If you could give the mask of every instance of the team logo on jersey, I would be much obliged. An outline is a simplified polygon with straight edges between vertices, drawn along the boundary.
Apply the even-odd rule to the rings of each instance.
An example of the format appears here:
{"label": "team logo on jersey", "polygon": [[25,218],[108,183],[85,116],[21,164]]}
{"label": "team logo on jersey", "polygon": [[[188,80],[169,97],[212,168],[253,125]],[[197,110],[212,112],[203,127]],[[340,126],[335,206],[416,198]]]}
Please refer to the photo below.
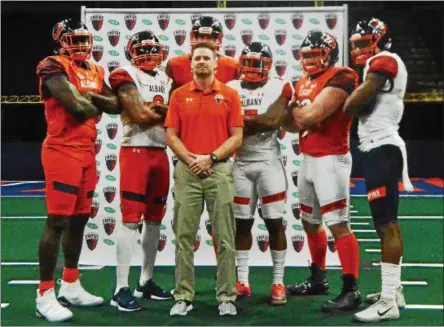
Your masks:
{"label": "team logo on jersey", "polygon": [[211,220],[205,220],[205,224],[206,228],[207,231],[210,236],[212,235],[212,227],[210,221]]}
{"label": "team logo on jersey", "polygon": [[134,14],[126,14],[124,17],[125,24],[128,30],[133,30],[136,24],[137,16]]}
{"label": "team logo on jersey", "polygon": [[223,103],[221,102],[224,100],[224,96],[221,94],[216,94],[215,96],[215,100],[217,104]]}
{"label": "team logo on jersey", "polygon": [[97,116],[95,116],[94,120],[95,118],[95,122],[96,124],[100,123],[102,116],[102,114],[101,114]]}
{"label": "team logo on jersey", "polygon": [[294,186],[296,186],[297,188],[298,184],[298,170],[295,170],[291,172],[291,174]]}
{"label": "team logo on jersey", "polygon": [[281,140],[285,137],[286,133],[286,132],[287,131],[280,129],[278,134],[278,138]]}
{"label": "team logo on jersey", "polygon": [[333,13],[329,13],[325,15],[325,17],[326,23],[329,28],[330,29],[334,29],[337,23],[337,15]]}
{"label": "team logo on jersey", "polygon": [[336,252],[336,246],[335,241],[333,235],[329,235],[328,238],[328,246],[329,250],[333,253]]}
{"label": "team logo on jersey", "polygon": [[257,239],[257,243],[259,248],[262,252],[266,252],[268,250],[269,244],[269,235],[263,234],[259,235],[258,235],[256,239]]}
{"label": "team logo on jersey", "polygon": [[287,163],[287,156],[285,155],[284,154],[281,158],[282,165],[285,167]]}
{"label": "team logo on jersey", "polygon": [[174,30],[174,35],[176,43],[180,46],[182,46],[184,43],[186,36],[186,31],[184,30],[176,30],[175,32]]}
{"label": "team logo on jersey", "polygon": [[236,15],[231,13],[227,13],[229,14],[225,14],[224,17],[225,24],[228,29],[231,30],[234,28],[236,21]]}
{"label": "team logo on jersey", "polygon": [[257,206],[258,213],[261,219],[262,218],[263,220],[262,210],[262,206],[260,202],[259,203],[258,201]]}
{"label": "team logo on jersey", "polygon": [[116,193],[116,187],[112,186],[107,186],[103,188],[103,192],[106,200],[107,200],[108,203],[112,203],[115,197]]}
{"label": "team logo on jersey", "polygon": [[291,16],[291,17],[294,28],[299,29],[301,28],[304,20],[304,15],[301,13],[296,13]]}
{"label": "team logo on jersey", "polygon": [[276,41],[278,44],[278,45],[282,46],[285,42],[286,41],[287,31],[284,29],[276,29],[274,33]]}
{"label": "team logo on jersey", "polygon": [[167,235],[164,233],[160,233],[159,238],[158,247],[158,251],[160,252],[164,250],[167,240]]}
{"label": "team logo on jersey", "polygon": [[106,127],[107,133],[109,138],[112,140],[116,137],[118,126],[118,124],[113,122],[111,122],[106,125]]}
{"label": "team logo on jersey", "polygon": [[107,63],[107,66],[110,73],[114,70],[120,66],[120,65],[119,61],[115,60],[113,61],[111,61]]}
{"label": "team logo on jersey", "polygon": [[303,233],[297,233],[299,234],[294,234],[291,238],[292,243],[294,250],[298,253],[302,251],[304,245],[305,239],[305,237]]}
{"label": "team logo on jersey", "polygon": [[178,161],[178,158],[177,157],[173,155],[172,157],[173,165],[173,166],[177,166],[176,165]]}
{"label": "team logo on jersey", "polygon": [[99,239],[99,235],[97,233],[93,232],[88,232],[85,236],[85,238],[87,246],[91,251],[95,250],[96,247]]}
{"label": "team logo on jersey", "polygon": [[201,239],[200,235],[198,235],[196,236],[195,245],[193,251],[195,252],[199,249],[201,241]]}
{"label": "team logo on jersey", "polygon": [[96,170],[96,185],[98,183],[100,179],[101,173],[99,170]]}
{"label": "team logo on jersey", "polygon": [[264,30],[268,27],[270,20],[270,15],[266,13],[263,13],[258,15],[258,20],[260,27]]}
{"label": "team logo on jersey", "polygon": [[98,138],[95,141],[95,146],[96,156],[99,153],[102,145],[102,140]]}
{"label": "team logo on jersey", "polygon": [[159,26],[163,31],[167,29],[170,21],[170,15],[166,14],[159,14],[157,17],[158,22]]}
{"label": "team logo on jersey", "polygon": [[111,235],[114,231],[116,223],[116,221],[114,218],[108,217],[106,218],[104,218],[102,222],[103,222],[103,226],[105,231],[107,235]]}
{"label": "team logo on jersey", "polygon": [[300,153],[300,149],[299,140],[296,138],[291,141],[292,147],[293,150],[296,155],[299,155]]}
{"label": "team logo on jersey", "polygon": [[275,65],[275,69],[278,76],[283,77],[281,76],[285,75],[287,67],[287,62],[284,60],[277,60],[274,65]]}
{"label": "team logo on jersey", "polygon": [[195,22],[202,17],[202,14],[193,14],[192,13],[191,18],[192,25],[194,25]]}
{"label": "team logo on jersey", "polygon": [[107,32],[108,39],[111,45],[115,47],[118,43],[120,38],[120,31],[116,30],[111,30]]}
{"label": "team logo on jersey", "polygon": [[[165,101],[164,100],[163,96],[158,94],[153,97],[153,101],[151,102],[158,104],[164,104]],[[162,86],[161,88],[164,90],[164,89]]]}
{"label": "team logo on jersey", "polygon": [[170,48],[169,45],[163,45],[162,52],[163,57],[163,61],[168,58]]}
{"label": "team logo on jersey", "polygon": [[301,48],[301,44],[293,44],[291,48],[292,54],[295,60],[300,60],[301,57],[300,52]]}
{"label": "team logo on jersey", "polygon": [[98,31],[102,28],[103,24],[103,15],[94,15],[91,17],[91,21],[93,28],[97,31]]}
{"label": "team logo on jersey", "polygon": [[249,29],[244,29],[246,30],[241,30],[241,37],[244,44],[244,45],[249,46],[251,43],[253,36],[253,30]]}
{"label": "team logo on jersey", "polygon": [[291,204],[291,207],[294,218],[299,219],[300,219],[300,212],[301,214],[300,206],[300,202],[295,202]]}
{"label": "team logo on jersey", "polygon": [[93,48],[92,52],[94,60],[97,62],[99,62],[102,58],[104,49],[102,45],[94,45]]}
{"label": "team logo on jersey", "polygon": [[109,171],[113,171],[116,165],[117,159],[117,155],[115,154],[109,154],[105,156],[106,165]]}
{"label": "team logo on jersey", "polygon": [[92,203],[90,209],[90,216],[91,218],[95,218],[97,215],[99,208],[100,207],[99,202],[95,201],[92,201]]}
{"label": "team logo on jersey", "polygon": [[236,45],[232,44],[227,44],[229,45],[224,46],[224,54],[226,55],[234,58],[236,53]]}

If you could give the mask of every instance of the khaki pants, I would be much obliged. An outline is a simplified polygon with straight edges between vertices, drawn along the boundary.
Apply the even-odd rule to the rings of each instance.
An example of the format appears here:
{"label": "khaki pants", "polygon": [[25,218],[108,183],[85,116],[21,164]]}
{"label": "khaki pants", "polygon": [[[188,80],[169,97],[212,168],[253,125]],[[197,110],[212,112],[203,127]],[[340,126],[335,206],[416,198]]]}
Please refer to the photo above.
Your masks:
{"label": "khaki pants", "polygon": [[205,201],[218,250],[217,257],[217,286],[216,297],[218,301],[234,301],[236,297],[235,238],[235,222],[232,205],[234,196],[233,167],[231,162],[219,163],[213,166],[213,174],[209,177],[202,179],[191,172],[186,164],[179,161],[174,171],[175,195],[173,230],[176,236],[175,267],[176,286],[174,296],[176,301],[181,300],[192,301],[195,295],[194,250],[195,241]]}

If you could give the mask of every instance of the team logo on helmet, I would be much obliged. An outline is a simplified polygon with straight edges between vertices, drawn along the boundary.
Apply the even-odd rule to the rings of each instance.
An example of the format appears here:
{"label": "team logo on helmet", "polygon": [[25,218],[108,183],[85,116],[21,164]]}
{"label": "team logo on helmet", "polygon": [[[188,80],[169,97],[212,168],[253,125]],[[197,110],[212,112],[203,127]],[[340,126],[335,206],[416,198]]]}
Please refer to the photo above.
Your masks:
{"label": "team logo on helmet", "polygon": [[267,13],[263,13],[258,15],[258,20],[260,27],[264,30],[268,27],[270,20],[270,15]]}
{"label": "team logo on helmet", "polygon": [[176,30],[175,32],[174,30],[174,35],[176,43],[180,46],[182,46],[184,43],[186,36],[186,31],[184,30]]}
{"label": "team logo on helmet", "polygon": [[292,147],[293,150],[296,155],[299,155],[300,153],[300,151],[299,140],[296,138],[291,141]]}
{"label": "team logo on helmet", "polygon": [[91,251],[95,250],[96,247],[99,239],[99,235],[97,233],[91,232],[89,232],[85,234],[85,238],[87,246]]}
{"label": "team logo on helmet", "polygon": [[102,28],[103,24],[103,15],[94,15],[91,17],[91,21],[93,28],[97,31],[98,31]]}
{"label": "team logo on helmet", "polygon": [[99,62],[102,58],[104,49],[102,45],[94,45],[93,48],[92,52],[94,60],[97,62]]}
{"label": "team logo on helmet", "polygon": [[337,15],[333,13],[329,13],[325,15],[325,17],[326,23],[330,30],[334,29],[337,23]]}
{"label": "team logo on helmet", "polygon": [[246,46],[250,45],[253,37],[253,30],[249,29],[244,29],[246,30],[241,30],[241,37],[243,42]]}
{"label": "team logo on helmet", "polygon": [[278,45],[282,46],[285,42],[286,41],[287,31],[284,29],[276,29],[274,33],[276,41],[278,44]]}
{"label": "team logo on helmet", "polygon": [[193,14],[192,13],[191,18],[192,25],[194,25],[195,22],[202,17],[202,14]]}
{"label": "team logo on helmet", "polygon": [[136,24],[137,16],[134,14],[126,14],[124,17],[125,24],[128,30],[133,30]]}
{"label": "team logo on helmet", "polygon": [[287,155],[283,155],[281,158],[282,165],[285,167],[287,163]]}
{"label": "team logo on helmet", "polygon": [[100,179],[101,173],[99,170],[96,170],[96,185],[98,183]]}
{"label": "team logo on helmet", "polygon": [[102,140],[98,138],[95,141],[95,146],[96,156],[99,153],[102,145]]}
{"label": "team logo on helmet", "polygon": [[265,234],[260,234],[262,235],[258,235],[256,239],[257,239],[258,246],[259,248],[262,252],[266,252],[268,250],[269,244],[269,236]]}
{"label": "team logo on helmet", "polygon": [[336,250],[336,246],[335,241],[333,235],[329,235],[328,238],[328,247],[329,249],[333,254]]}
{"label": "team logo on helmet", "polygon": [[108,203],[112,203],[115,197],[116,193],[116,187],[112,186],[107,186],[103,188],[103,192],[106,200],[107,200]]}
{"label": "team logo on helmet", "polygon": [[170,21],[170,15],[166,14],[159,14],[157,17],[158,22],[159,26],[163,31],[167,29]]}
{"label": "team logo on helmet", "polygon": [[168,58],[170,48],[169,45],[163,45],[162,52],[163,57],[163,61]]}
{"label": "team logo on helmet", "polygon": [[283,77],[281,76],[285,75],[287,67],[287,62],[284,60],[277,60],[274,65],[275,65],[275,69],[278,76]]}
{"label": "team logo on helmet", "polygon": [[294,250],[299,253],[303,248],[305,240],[305,238],[304,234],[300,233],[292,236],[291,239],[293,246]]}
{"label": "team logo on helmet", "polygon": [[200,235],[198,235],[196,236],[195,245],[193,251],[195,252],[199,249],[201,241],[201,239]]}
{"label": "team logo on helmet", "polygon": [[293,215],[296,219],[300,219],[300,215],[301,211],[300,208],[300,202],[294,202],[296,203],[292,203],[291,206],[292,211]]}
{"label": "team logo on helmet", "polygon": [[104,229],[107,235],[111,235],[114,232],[116,221],[114,218],[108,217],[106,218],[104,218],[102,222],[103,224]]}
{"label": "team logo on helmet", "polygon": [[298,185],[298,170],[295,170],[291,172],[292,179],[295,186],[297,187]]}
{"label": "team logo on helmet", "polygon": [[259,203],[258,201],[257,206],[258,213],[261,219],[262,218],[263,220],[262,210],[262,206],[260,202]]}
{"label": "team logo on helmet", "polygon": [[296,13],[291,16],[291,17],[294,28],[299,29],[301,28],[304,20],[304,15],[301,13]]}
{"label": "team logo on helmet", "polygon": [[292,54],[295,60],[300,60],[300,55],[301,45],[299,44],[293,44],[291,48]]}
{"label": "team logo on helmet", "polygon": [[286,132],[287,131],[280,129],[278,134],[278,138],[281,140],[285,137],[286,133]]}
{"label": "team logo on helmet", "polygon": [[118,124],[113,122],[111,122],[106,125],[106,127],[107,133],[109,138],[112,140],[116,137],[118,126]]}
{"label": "team logo on helmet", "polygon": [[212,227],[210,221],[211,220],[205,220],[205,224],[206,228],[207,231],[210,236],[212,235]]}
{"label": "team logo on helmet", "polygon": [[95,218],[97,215],[99,208],[100,207],[99,202],[95,201],[92,201],[92,203],[90,209],[90,216],[91,218]]}
{"label": "team logo on helmet", "polygon": [[160,252],[164,250],[167,240],[167,235],[164,233],[160,233],[159,238],[158,247],[158,251]]}
{"label": "team logo on helmet", "polygon": [[232,44],[227,44],[229,45],[224,46],[224,54],[226,55],[234,58],[236,53],[236,45]]}
{"label": "team logo on helmet", "polygon": [[113,61],[111,61],[107,63],[107,66],[110,73],[114,70],[120,66],[120,65],[119,61],[115,60]]}
{"label": "team logo on helmet", "polygon": [[117,155],[115,154],[109,154],[105,156],[106,165],[109,171],[113,171],[116,165],[117,159]]}
{"label": "team logo on helmet", "polygon": [[225,24],[228,29],[231,30],[234,28],[236,21],[236,15],[232,13],[227,13],[229,14],[225,14],[224,17]]}
{"label": "team logo on helmet", "polygon": [[118,43],[120,38],[120,31],[116,30],[111,30],[107,32],[108,39],[111,45],[115,47]]}

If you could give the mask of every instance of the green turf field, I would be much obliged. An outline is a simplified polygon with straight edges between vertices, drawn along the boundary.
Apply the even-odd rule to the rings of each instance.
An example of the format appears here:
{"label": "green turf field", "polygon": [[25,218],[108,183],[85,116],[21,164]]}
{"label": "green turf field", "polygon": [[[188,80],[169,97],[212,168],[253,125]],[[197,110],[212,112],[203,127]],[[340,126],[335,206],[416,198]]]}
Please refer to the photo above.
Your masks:
{"label": "green turf field", "polygon": [[[324,296],[301,298],[290,297],[286,307],[271,307],[266,304],[270,293],[271,267],[254,267],[249,271],[254,295],[250,298],[238,301],[238,317],[218,317],[214,288],[215,267],[200,267],[196,269],[197,282],[196,287],[195,309],[186,317],[175,318],[168,315],[173,302],[141,301],[144,310],[136,313],[121,313],[108,305],[115,285],[115,269],[111,267],[98,270],[82,270],[82,284],[89,290],[104,297],[106,301],[102,307],[86,309],[73,308],[74,316],[72,321],[62,325],[106,326],[139,325],[285,325],[359,325],[353,322],[350,315],[333,316],[320,312],[320,306],[330,297]],[[409,307],[404,310],[400,321],[383,323],[379,325],[419,326],[417,325],[442,326],[444,322],[442,309],[443,299],[443,198],[401,198],[400,212],[404,242],[404,264],[414,263],[441,264],[437,267],[417,267],[403,266],[402,271],[402,282],[417,282],[421,285],[405,285],[405,296]],[[34,281],[38,280],[38,266],[11,266],[6,264],[13,262],[37,262],[37,244],[43,227],[44,219],[26,219],[17,217],[45,216],[44,198],[3,198],[1,205],[2,212],[1,231],[2,243],[1,256],[2,260],[1,299],[2,305],[10,304],[1,310],[1,325],[12,326],[26,326],[37,325],[48,326],[52,324],[34,317],[36,285],[12,285],[7,283],[20,280]],[[368,252],[379,249],[379,243],[361,241],[360,245],[361,253],[361,264],[360,287],[363,295],[380,289],[380,271],[372,264],[379,262],[379,252]],[[351,225],[354,230],[373,230],[366,198],[353,198],[352,223],[370,223],[366,225]],[[155,280],[165,288],[174,288],[174,267],[157,267]],[[296,268],[286,268],[286,283],[294,283],[307,277],[308,269]],[[340,270],[330,270],[329,275],[331,295],[336,295],[340,288]],[[377,238],[375,233],[356,232],[358,239]],[[130,280],[134,286],[139,275],[139,268],[132,268]],[[425,305],[440,305],[440,308],[427,309]],[[437,215],[438,219],[429,219]],[[60,267],[56,274],[60,276]]]}

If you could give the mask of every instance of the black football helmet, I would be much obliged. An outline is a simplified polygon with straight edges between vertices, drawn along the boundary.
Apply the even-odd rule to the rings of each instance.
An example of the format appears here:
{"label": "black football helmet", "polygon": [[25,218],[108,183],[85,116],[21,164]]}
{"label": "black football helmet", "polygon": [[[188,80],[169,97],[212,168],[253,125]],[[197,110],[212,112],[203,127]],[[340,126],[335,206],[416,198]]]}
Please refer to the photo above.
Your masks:
{"label": "black football helmet", "polygon": [[126,59],[130,61],[132,65],[145,70],[152,70],[158,67],[162,63],[163,59],[163,48],[158,39],[152,31],[146,30],[138,32],[131,36],[125,48],[125,53]]}
{"label": "black football helmet", "polygon": [[75,60],[82,61],[86,60],[91,56],[93,45],[93,38],[91,34],[84,23],[80,21],[73,20],[69,18],[55,24],[52,33],[53,38],[56,43],[55,53],[68,57]]}
{"label": "black football helmet", "polygon": [[218,50],[222,43],[223,34],[223,30],[222,25],[217,19],[210,16],[202,16],[193,23],[192,29],[190,33],[190,39],[192,50],[199,42],[209,42],[207,41],[198,40],[199,36],[203,35],[204,36],[210,36],[213,40],[215,49]]}
{"label": "black football helmet", "polygon": [[308,34],[301,44],[300,57],[301,66],[306,75],[311,76],[318,74],[333,66],[338,61],[339,55],[338,45],[336,39],[331,34],[317,30],[308,31]]}
{"label": "black football helmet", "polygon": [[376,54],[376,50],[390,50],[392,42],[387,25],[382,21],[376,18],[373,18],[368,21],[366,20],[359,21],[351,31],[349,42],[350,44],[350,54],[352,61],[355,66],[363,66],[369,58]]}
{"label": "black football helmet", "polygon": [[247,82],[265,82],[268,80],[272,65],[272,52],[268,45],[264,43],[260,42],[252,42],[251,44],[242,50],[239,60],[239,74],[241,79]]}

